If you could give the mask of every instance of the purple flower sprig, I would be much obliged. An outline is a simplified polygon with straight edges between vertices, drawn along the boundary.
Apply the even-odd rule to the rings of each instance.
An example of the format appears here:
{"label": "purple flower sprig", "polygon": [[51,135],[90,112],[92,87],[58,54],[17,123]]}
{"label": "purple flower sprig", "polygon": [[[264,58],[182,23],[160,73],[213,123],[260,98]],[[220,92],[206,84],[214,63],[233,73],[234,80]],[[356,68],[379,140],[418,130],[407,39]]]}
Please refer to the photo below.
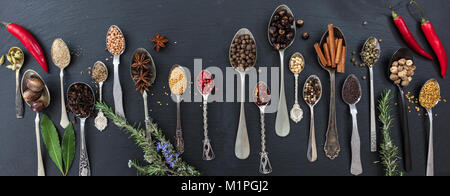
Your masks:
{"label": "purple flower sprig", "polygon": [[174,168],[174,166],[177,162],[179,155],[178,153],[173,153],[173,151],[169,148],[169,144],[160,142],[157,142],[157,146],[156,147],[157,151],[160,151],[165,158],[166,163],[172,168]]}

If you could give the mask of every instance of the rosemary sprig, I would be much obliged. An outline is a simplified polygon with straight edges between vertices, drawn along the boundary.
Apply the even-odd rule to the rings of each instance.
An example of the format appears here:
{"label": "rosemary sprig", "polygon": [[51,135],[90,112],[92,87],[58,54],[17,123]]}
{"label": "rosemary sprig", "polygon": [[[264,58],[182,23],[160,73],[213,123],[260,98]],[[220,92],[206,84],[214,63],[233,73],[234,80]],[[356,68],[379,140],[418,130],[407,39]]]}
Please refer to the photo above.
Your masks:
{"label": "rosemary sprig", "polygon": [[150,129],[152,137],[148,136],[145,130],[142,129],[138,126],[133,126],[129,124],[125,118],[115,114],[115,113],[107,104],[98,102],[96,108],[103,111],[106,117],[110,119],[114,124],[125,132],[130,134],[133,139],[134,137],[136,144],[144,151],[144,160],[150,165],[141,165],[136,161],[129,161],[127,166],[136,168],[138,175],[156,175],[163,176],[161,175],[178,176],[197,176],[201,174],[196,169],[185,162],[175,153],[173,145],[166,139],[161,129],[154,123],[152,119],[149,119]]}
{"label": "rosemary sprig", "polygon": [[401,176],[404,174],[398,170],[399,160],[399,152],[398,147],[394,144],[390,135],[391,131],[390,130],[393,124],[393,118],[391,112],[392,108],[391,107],[391,100],[393,99],[392,90],[386,90],[382,95],[378,102],[378,109],[380,113],[378,119],[382,124],[381,131],[383,136],[383,140],[380,146],[381,147],[380,154],[381,162],[385,169],[385,176]]}

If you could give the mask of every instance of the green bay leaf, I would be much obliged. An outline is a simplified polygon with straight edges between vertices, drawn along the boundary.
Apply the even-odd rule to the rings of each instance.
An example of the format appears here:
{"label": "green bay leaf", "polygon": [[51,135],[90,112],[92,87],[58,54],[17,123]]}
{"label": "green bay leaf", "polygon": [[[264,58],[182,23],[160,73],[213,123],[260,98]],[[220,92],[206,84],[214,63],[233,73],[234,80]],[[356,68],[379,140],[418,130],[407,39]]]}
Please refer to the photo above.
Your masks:
{"label": "green bay leaf", "polygon": [[47,115],[43,114],[41,122],[41,131],[44,142],[45,145],[50,157],[63,174],[63,167],[61,149],[59,136],[57,131],[56,128],[51,120]]}
{"label": "green bay leaf", "polygon": [[74,159],[75,155],[75,145],[76,147],[75,134],[74,129],[72,123],[69,123],[69,125],[66,129],[63,137],[62,144],[62,153],[65,169],[65,175],[67,175],[69,170],[70,169]]}

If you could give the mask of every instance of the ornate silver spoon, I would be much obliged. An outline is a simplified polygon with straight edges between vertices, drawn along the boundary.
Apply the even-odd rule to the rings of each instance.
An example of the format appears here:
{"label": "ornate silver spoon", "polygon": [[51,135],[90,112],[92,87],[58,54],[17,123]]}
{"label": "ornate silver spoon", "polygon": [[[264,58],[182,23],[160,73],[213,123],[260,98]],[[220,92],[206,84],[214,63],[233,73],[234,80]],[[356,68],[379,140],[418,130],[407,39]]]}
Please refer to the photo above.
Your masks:
{"label": "ornate silver spoon", "polygon": [[266,139],[265,130],[265,120],[264,122],[265,114],[265,110],[266,106],[270,103],[271,98],[270,91],[266,84],[263,82],[259,82],[255,88],[254,92],[254,96],[253,96],[255,104],[259,107],[260,111],[261,125],[261,142],[260,163],[260,170],[259,168],[260,173],[264,174],[268,174],[272,172],[272,167],[268,157],[268,152],[266,152],[266,142],[265,137]]}
{"label": "ornate silver spoon", "polygon": [[198,75],[197,80],[197,90],[199,91],[203,98],[203,117],[204,123],[203,121],[204,127],[203,125],[204,130],[203,151],[203,160],[207,160],[207,161],[215,159],[215,155],[212,148],[208,134],[207,114],[207,110],[208,98],[212,91],[214,87],[214,80],[210,72],[206,70],[204,70]]}

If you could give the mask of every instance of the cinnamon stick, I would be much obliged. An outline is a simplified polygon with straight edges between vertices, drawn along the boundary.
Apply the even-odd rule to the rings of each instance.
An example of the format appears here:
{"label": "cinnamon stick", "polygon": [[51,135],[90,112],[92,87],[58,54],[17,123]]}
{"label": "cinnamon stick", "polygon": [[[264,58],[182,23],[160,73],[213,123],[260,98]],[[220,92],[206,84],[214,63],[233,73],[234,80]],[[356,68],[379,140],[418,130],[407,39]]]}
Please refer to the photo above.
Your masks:
{"label": "cinnamon stick", "polygon": [[337,42],[336,58],[335,59],[336,64],[339,65],[341,61],[342,50],[343,44],[343,39],[339,38]]}
{"label": "cinnamon stick", "polygon": [[327,64],[325,65],[329,66],[332,66],[331,59],[331,57],[328,44],[326,43],[324,43],[323,47],[325,54],[325,58],[326,56]]}
{"label": "cinnamon stick", "polygon": [[346,53],[347,51],[346,46],[344,46],[342,47],[341,60],[339,66],[340,68],[338,70],[339,73],[345,73],[346,57]]}
{"label": "cinnamon stick", "polygon": [[336,53],[335,48],[335,44],[334,39],[335,41],[334,30],[334,26],[333,24],[329,24],[328,27],[329,34],[329,38],[330,42],[328,42],[329,46],[329,51],[331,55],[331,65],[334,67],[332,68],[336,68],[335,59]]}
{"label": "cinnamon stick", "polygon": [[322,66],[326,66],[327,65],[327,61],[326,58],[325,58],[323,53],[318,43],[315,43],[314,46],[316,52],[318,56],[320,61],[321,61]]}

